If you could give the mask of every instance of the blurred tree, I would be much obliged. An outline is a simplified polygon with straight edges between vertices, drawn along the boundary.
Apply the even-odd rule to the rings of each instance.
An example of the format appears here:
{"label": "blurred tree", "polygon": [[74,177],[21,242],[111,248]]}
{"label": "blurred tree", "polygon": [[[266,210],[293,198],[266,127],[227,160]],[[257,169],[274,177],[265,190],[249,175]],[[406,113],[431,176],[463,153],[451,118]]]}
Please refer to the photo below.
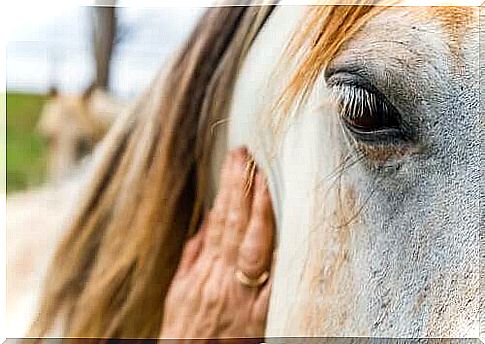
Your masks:
{"label": "blurred tree", "polygon": [[97,86],[104,89],[109,89],[110,65],[111,60],[117,35],[116,1],[112,0],[107,7],[106,1],[97,1],[93,13],[93,34],[92,38],[96,68],[95,67],[96,72],[94,84]]}

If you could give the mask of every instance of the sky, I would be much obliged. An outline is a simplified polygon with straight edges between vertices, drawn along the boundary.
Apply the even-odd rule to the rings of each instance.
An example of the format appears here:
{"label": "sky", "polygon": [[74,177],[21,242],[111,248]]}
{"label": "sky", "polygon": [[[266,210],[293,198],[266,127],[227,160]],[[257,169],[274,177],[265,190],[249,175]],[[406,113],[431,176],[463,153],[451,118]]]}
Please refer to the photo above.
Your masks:
{"label": "sky", "polygon": [[[41,1],[23,0],[8,1],[8,10],[0,17],[6,33],[6,73],[7,89],[25,92],[46,92],[50,86],[55,86],[65,92],[80,92],[92,81],[94,70],[90,42],[90,11],[92,7],[86,5],[98,1],[108,2],[112,0],[45,0]],[[115,52],[112,67],[112,89],[117,96],[130,97],[138,93],[147,86],[167,59],[180,45],[187,36],[204,9],[193,5],[207,6],[218,2],[213,0],[118,0],[118,9],[119,21],[128,33],[125,39]],[[456,3],[472,5],[483,0],[405,0],[404,4],[413,5],[433,3]],[[313,0],[280,0],[285,4],[311,3]],[[237,2],[243,0],[224,0],[228,2]],[[334,0],[341,3],[347,0]]]}
{"label": "sky", "polygon": [[[69,93],[81,92],[93,79],[94,65],[90,39],[91,35],[91,25],[92,7],[75,5],[68,3],[64,6],[37,6],[30,3],[27,10],[20,5],[10,10],[7,23],[6,70],[7,89],[12,91],[44,93],[53,85],[61,91]],[[117,46],[113,56],[112,67],[112,91],[120,97],[130,97],[137,94],[147,86],[170,56],[174,53],[191,31],[203,9],[198,7],[134,7],[118,7],[117,12],[119,24],[126,33],[121,43]]]}

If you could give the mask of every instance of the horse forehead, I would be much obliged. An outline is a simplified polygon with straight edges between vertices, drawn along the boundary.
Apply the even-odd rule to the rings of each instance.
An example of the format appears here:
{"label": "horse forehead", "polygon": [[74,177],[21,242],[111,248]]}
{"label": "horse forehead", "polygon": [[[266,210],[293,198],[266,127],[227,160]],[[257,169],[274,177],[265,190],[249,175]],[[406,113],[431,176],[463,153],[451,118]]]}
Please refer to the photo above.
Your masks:
{"label": "horse forehead", "polygon": [[451,6],[443,6],[439,7],[429,7],[427,13],[438,21],[452,43],[459,46],[463,41],[466,34],[478,24],[478,14],[479,12],[478,7],[468,6],[455,7]]}
{"label": "horse forehead", "polygon": [[[370,19],[361,32],[359,32],[349,40],[353,48],[359,47],[363,41],[371,47],[375,44],[379,45],[390,40],[398,40],[408,47],[408,52],[402,51],[401,59],[405,57],[414,58],[417,52],[423,56],[427,54],[433,58],[446,57],[447,61],[453,61],[454,70],[460,70],[472,59],[476,59],[477,43],[477,36],[479,25],[479,6],[406,6],[405,2],[398,6],[392,6]],[[391,49],[387,57],[391,57],[396,55]]]}
{"label": "horse forehead", "polygon": [[[419,18],[425,23],[432,22],[437,23],[439,26],[448,37],[454,41],[461,41],[466,33],[478,26],[479,12],[479,7],[477,6],[466,5],[462,6],[428,6],[425,4],[421,6],[407,6],[405,1],[398,6],[392,6],[388,9],[396,10],[400,13],[407,12],[414,17]],[[386,16],[387,10],[382,14]],[[402,18],[405,20],[406,15]],[[401,21],[397,21],[399,24]]]}

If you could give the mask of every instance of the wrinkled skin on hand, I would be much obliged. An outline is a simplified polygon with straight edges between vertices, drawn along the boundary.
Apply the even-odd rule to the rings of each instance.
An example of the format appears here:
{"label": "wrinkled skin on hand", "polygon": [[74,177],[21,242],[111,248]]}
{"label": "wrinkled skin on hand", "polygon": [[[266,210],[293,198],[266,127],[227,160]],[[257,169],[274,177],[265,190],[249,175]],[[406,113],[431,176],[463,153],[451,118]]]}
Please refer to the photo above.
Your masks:
{"label": "wrinkled skin on hand", "polygon": [[242,338],[246,337],[263,338],[266,321],[272,278],[260,287],[247,287],[235,277],[235,271],[239,268],[249,279],[256,279],[271,268],[273,253],[274,220],[270,197],[264,177],[257,170],[251,188],[247,190],[248,174],[247,164],[249,157],[244,147],[230,152],[224,164],[221,174],[220,190],[213,207],[197,234],[187,242],[183,252],[180,264],[166,298],[163,324],[161,332],[161,338]]}

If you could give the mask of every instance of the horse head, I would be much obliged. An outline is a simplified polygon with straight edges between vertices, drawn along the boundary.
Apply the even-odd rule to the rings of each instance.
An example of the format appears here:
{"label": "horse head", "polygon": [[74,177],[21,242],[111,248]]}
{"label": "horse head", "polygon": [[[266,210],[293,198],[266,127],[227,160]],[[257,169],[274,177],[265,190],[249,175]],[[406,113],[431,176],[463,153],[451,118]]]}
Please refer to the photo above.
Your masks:
{"label": "horse head", "polygon": [[[478,7],[388,7],[368,9],[359,17],[358,11],[342,6],[332,12],[322,8],[309,9],[282,6],[276,9],[254,43],[240,71],[232,100],[227,129],[221,128],[221,136],[228,136],[229,146],[248,145],[269,177],[278,225],[278,253],[267,335],[272,336],[314,335],[329,336],[469,337],[478,335],[479,279],[479,218],[480,148]],[[333,45],[320,40],[331,38],[342,43],[328,61],[322,61]],[[346,38],[330,32],[332,24],[353,33]],[[289,100],[298,104],[292,106],[277,106]],[[287,44],[292,35],[297,42]]]}
{"label": "horse head", "polygon": [[108,130],[122,106],[104,91],[91,86],[79,95],[58,94],[56,90],[51,90],[50,96],[42,110],[37,127],[38,132],[46,138],[48,151],[48,174],[50,179],[56,180],[69,174],[81,159],[90,154],[95,146],[103,137]]}

